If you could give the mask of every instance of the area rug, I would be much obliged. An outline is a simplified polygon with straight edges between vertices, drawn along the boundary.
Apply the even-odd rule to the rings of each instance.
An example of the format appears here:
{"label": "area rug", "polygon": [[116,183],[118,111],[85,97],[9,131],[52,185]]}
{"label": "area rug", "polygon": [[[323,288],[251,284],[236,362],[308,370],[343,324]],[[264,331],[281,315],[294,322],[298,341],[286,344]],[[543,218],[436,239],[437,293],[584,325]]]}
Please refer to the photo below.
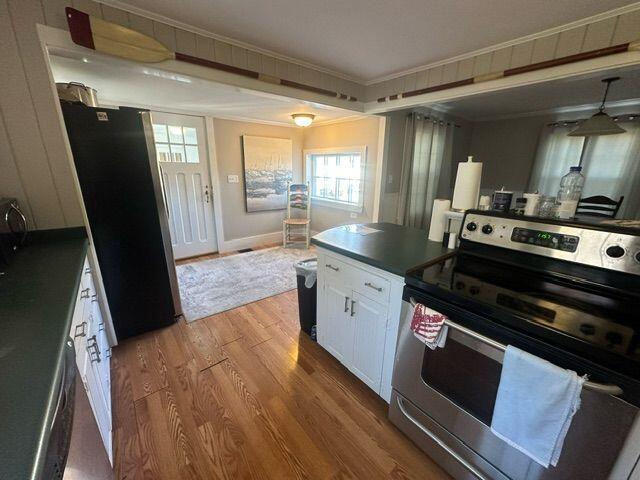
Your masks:
{"label": "area rug", "polygon": [[303,249],[275,247],[256,251],[183,264],[176,267],[179,284],[184,318],[189,322],[250,303],[294,289],[297,287],[294,265],[298,261],[316,257],[315,248]]}

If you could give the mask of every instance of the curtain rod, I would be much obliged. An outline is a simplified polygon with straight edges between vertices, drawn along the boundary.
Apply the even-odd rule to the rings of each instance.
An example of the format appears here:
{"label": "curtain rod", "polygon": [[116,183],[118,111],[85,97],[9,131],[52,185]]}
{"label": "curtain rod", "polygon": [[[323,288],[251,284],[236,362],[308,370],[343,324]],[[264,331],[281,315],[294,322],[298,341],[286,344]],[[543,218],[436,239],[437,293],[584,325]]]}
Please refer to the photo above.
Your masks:
{"label": "curtain rod", "polygon": [[461,126],[457,124],[444,120],[440,119],[416,112],[413,112],[408,114],[409,116],[414,115],[418,117],[422,117],[427,120],[433,120],[433,123],[439,123],[442,125],[446,124],[447,125],[451,125],[455,127],[456,128],[461,128]]}
{"label": "curtain rod", "polygon": [[[640,112],[635,114],[628,114],[613,116],[614,121],[635,121],[640,120]],[[565,126],[577,124],[587,119],[580,119],[578,120],[564,121],[560,121],[552,122],[545,125],[551,127]]]}

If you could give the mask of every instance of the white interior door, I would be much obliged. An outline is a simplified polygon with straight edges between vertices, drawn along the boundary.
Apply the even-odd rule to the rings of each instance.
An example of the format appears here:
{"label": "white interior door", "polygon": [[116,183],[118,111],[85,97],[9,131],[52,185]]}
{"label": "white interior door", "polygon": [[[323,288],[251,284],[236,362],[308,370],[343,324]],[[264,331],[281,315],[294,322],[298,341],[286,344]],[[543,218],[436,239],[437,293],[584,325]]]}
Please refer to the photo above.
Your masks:
{"label": "white interior door", "polygon": [[201,117],[153,112],[152,117],[155,143],[168,213],[170,230],[174,255],[176,259],[201,255],[217,251],[217,243],[214,219],[214,211],[204,121]]}

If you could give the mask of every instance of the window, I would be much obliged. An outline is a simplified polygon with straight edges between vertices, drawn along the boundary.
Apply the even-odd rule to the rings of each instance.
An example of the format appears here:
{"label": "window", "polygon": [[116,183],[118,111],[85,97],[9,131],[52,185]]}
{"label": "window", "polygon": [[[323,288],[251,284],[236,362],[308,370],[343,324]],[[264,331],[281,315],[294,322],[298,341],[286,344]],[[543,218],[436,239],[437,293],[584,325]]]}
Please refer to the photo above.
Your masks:
{"label": "window", "polygon": [[199,163],[199,158],[197,136],[195,128],[161,124],[153,124],[154,137],[157,154],[157,158],[159,162]]}
{"label": "window", "polygon": [[305,151],[306,172],[311,188],[311,198],[318,203],[358,211],[362,211],[364,196],[364,176],[366,156],[366,147],[352,147],[346,148],[322,149]]}
{"label": "window", "polygon": [[592,136],[586,142],[584,137],[572,137],[566,136],[576,125],[545,126],[542,132],[531,177],[529,181],[529,191],[539,190],[543,194],[553,196],[557,194],[561,178],[568,172],[570,166],[578,165],[582,154],[582,172],[586,179],[582,195],[584,197],[603,195],[616,200],[623,196],[625,197],[617,218],[638,218],[640,214],[640,192],[637,187],[640,177],[640,163],[637,158],[640,147],[640,121],[619,121],[626,132],[622,134],[606,136]]}

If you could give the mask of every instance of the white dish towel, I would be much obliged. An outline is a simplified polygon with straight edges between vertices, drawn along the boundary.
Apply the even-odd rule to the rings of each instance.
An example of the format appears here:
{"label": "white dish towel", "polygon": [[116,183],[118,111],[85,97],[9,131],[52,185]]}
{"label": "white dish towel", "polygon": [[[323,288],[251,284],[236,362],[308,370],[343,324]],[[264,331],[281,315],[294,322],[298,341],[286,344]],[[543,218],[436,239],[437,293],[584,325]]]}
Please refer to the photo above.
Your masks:
{"label": "white dish towel", "polygon": [[578,376],[575,372],[564,369],[512,346],[508,346],[504,356],[501,377],[491,427],[493,433],[546,468],[557,465],[565,438],[573,417],[579,408],[581,391],[586,378]]}

